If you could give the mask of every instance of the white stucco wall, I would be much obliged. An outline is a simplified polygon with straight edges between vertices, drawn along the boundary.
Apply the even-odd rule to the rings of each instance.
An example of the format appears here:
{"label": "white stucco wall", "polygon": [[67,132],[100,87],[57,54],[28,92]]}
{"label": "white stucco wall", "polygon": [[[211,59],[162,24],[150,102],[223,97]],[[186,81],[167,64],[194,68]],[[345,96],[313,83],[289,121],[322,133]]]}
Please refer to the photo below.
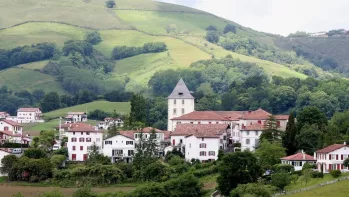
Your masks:
{"label": "white stucco wall", "polygon": [[[123,157],[131,157],[134,155],[129,155],[129,150],[135,151],[135,142],[134,140],[127,137],[120,135],[118,135],[111,138],[109,138],[103,141],[103,154],[111,158],[113,156],[112,154],[113,150],[123,150]],[[110,141],[113,143],[111,144],[106,144],[106,141]],[[126,144],[127,140],[128,142],[132,141],[132,144]]]}
{"label": "white stucco wall", "polygon": [[[103,133],[99,132],[88,132],[91,134],[87,135],[87,132],[75,132],[75,134],[74,136],[74,132],[68,131],[70,132],[66,132],[66,135],[68,138],[67,146],[69,154],[69,160],[72,160],[72,155],[75,154],[76,154],[76,161],[84,161],[84,157],[83,159],[84,154],[88,154],[88,147],[93,145],[95,142],[96,146],[99,146],[101,151],[102,148],[103,136]],[[79,138],[81,137],[85,138],[84,142],[79,142]],[[71,138],[76,137],[77,141],[76,142],[72,142]],[[91,138],[91,142],[86,142],[86,138]],[[81,152],[80,147],[81,145],[83,148],[83,150]],[[73,150],[73,146],[75,146],[75,150]]]}
{"label": "white stucco wall", "polygon": [[[314,153],[314,156],[317,160],[317,168],[320,172],[321,170],[321,165],[323,165],[323,172],[325,173],[329,172],[330,163],[332,169],[338,169],[342,171],[348,171],[348,168],[344,167],[344,165],[342,170],[342,165],[345,159],[348,158],[349,154],[349,147],[343,147],[327,154],[320,154]],[[330,158],[329,154],[330,156],[331,154],[331,160]],[[336,154],[337,156],[338,154],[338,160],[337,158]],[[342,158],[341,154],[342,156],[343,154],[343,160]]]}
{"label": "white stucco wall", "polygon": [[[241,151],[248,150],[253,152],[255,150],[256,142],[259,142],[259,138],[262,133],[262,131],[241,131]],[[249,144],[247,143],[248,139],[250,141]]]}
{"label": "white stucco wall", "polygon": [[[168,131],[174,131],[175,127],[175,126],[171,120],[173,118],[179,117],[186,114],[193,112],[195,110],[194,108],[195,106],[194,99],[168,99]],[[176,112],[174,114],[174,108]],[[184,113],[181,112],[183,112],[182,109],[184,110]]]}
{"label": "white stucco wall", "polygon": [[[185,158],[187,161],[191,161],[191,159],[199,159],[200,161],[213,160],[217,160],[218,156],[219,146],[220,148],[219,138],[196,138],[195,136],[191,136],[186,138],[185,151]],[[206,144],[206,148],[200,148],[200,143],[204,143]],[[206,156],[200,156],[200,151],[204,151],[206,152]],[[212,156],[209,156],[209,151],[214,151],[216,155]]]}
{"label": "white stucco wall", "polygon": [[22,132],[22,127],[20,126],[13,126],[9,124],[4,121],[0,121],[0,129],[1,131],[5,131],[5,127],[8,127],[8,131],[12,132],[12,134],[21,134]]}

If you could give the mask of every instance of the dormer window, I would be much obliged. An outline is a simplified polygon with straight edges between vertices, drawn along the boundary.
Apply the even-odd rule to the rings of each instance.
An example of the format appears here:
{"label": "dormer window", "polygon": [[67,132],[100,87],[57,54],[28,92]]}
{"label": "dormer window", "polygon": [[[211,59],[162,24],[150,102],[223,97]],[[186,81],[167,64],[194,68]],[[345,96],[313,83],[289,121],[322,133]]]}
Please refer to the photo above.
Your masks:
{"label": "dormer window", "polygon": [[180,95],[183,95],[183,93],[181,92],[177,93]]}

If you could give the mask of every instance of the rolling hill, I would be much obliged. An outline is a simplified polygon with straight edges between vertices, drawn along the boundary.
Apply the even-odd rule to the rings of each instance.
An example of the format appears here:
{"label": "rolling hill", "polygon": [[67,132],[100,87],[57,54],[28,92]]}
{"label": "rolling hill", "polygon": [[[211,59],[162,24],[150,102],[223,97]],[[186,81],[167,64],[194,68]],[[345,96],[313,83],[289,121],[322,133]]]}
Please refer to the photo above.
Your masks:
{"label": "rolling hill", "polygon": [[[104,1],[94,0],[71,0],[57,1],[35,0],[22,1],[16,0],[11,1],[0,0],[0,13],[5,13],[0,16],[0,49],[10,49],[20,46],[46,42],[54,42],[61,50],[65,41],[72,40],[83,40],[86,34],[93,31],[99,31],[103,41],[94,47],[110,59],[113,47],[122,45],[138,47],[148,42],[165,42],[168,48],[167,52],[152,54],[144,54],[116,61],[114,72],[104,77],[105,87],[111,89],[114,82],[129,78],[126,85],[126,91],[138,91],[147,89],[147,83],[154,73],[161,70],[184,68],[197,61],[214,58],[220,58],[230,54],[234,58],[254,63],[263,68],[269,76],[275,76],[306,78],[304,74],[296,70],[294,65],[290,65],[263,60],[257,57],[226,50],[220,46],[207,42],[205,38],[206,28],[210,25],[215,25],[221,32],[228,23],[237,26],[237,35],[241,35],[254,40],[262,45],[277,47],[276,43],[277,37],[250,29],[205,12],[185,7],[148,0],[116,0],[116,7],[112,9],[106,9]],[[65,92],[61,84],[52,76],[40,72],[47,61],[40,61],[0,71],[0,85],[8,85],[10,89],[25,90],[42,89],[46,91],[52,90],[61,93]],[[24,80],[15,81],[15,75],[23,76]],[[173,31],[167,31],[170,26]]]}

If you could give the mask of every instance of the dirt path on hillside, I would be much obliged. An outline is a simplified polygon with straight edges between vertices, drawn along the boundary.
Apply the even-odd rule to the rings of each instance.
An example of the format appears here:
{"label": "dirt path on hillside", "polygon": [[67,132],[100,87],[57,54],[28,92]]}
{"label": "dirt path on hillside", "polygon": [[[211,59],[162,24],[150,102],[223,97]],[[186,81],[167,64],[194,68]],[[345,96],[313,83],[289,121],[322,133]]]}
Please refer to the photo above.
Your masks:
{"label": "dirt path on hillside", "polygon": [[[59,191],[68,196],[71,196],[73,192],[77,190],[76,188],[67,188],[47,187],[40,187],[22,186],[18,186],[0,185],[0,196],[3,197],[11,197],[15,194],[20,193],[25,197],[35,197],[45,192]],[[128,192],[126,191],[131,191],[135,189],[134,187],[115,187],[113,188],[92,188],[92,191],[98,193],[112,192],[123,191]]]}

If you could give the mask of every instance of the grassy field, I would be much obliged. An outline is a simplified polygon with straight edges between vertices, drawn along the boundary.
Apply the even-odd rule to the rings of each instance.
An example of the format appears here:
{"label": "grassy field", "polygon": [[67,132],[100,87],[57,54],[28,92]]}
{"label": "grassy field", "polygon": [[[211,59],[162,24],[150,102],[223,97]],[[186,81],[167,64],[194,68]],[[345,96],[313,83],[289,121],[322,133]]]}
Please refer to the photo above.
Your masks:
{"label": "grassy field", "polygon": [[0,0],[0,28],[8,27],[11,26],[28,21],[51,21],[68,23],[84,27],[99,28],[120,28],[125,27],[118,20],[105,10],[105,1],[95,0],[84,1],[80,0],[62,0],[58,1],[38,0],[28,0],[24,1],[20,0]]}
{"label": "grassy field", "polygon": [[22,68],[26,69],[35,70],[37,71],[42,69],[46,66],[49,61],[50,60],[43,60],[45,61],[40,61],[31,63],[23,64],[17,66],[18,68]]}
{"label": "grassy field", "polygon": [[[46,74],[40,73],[39,71],[35,71],[31,69],[22,68],[16,67],[0,71],[0,86],[5,85],[10,89],[17,92],[17,91],[26,90],[31,91],[38,90],[42,90],[46,92],[50,92],[54,91],[60,94],[66,93],[65,92],[59,83],[54,77]],[[27,64],[26,63],[25,67],[35,66],[35,67],[42,65],[42,62],[37,63]]]}
{"label": "grassy field", "polygon": [[94,101],[94,102],[78,105],[71,107],[61,109],[46,113],[43,114],[44,118],[51,118],[65,117],[68,112],[85,112],[85,111],[89,112],[98,109],[108,112],[113,112],[115,109],[117,113],[123,113],[121,114],[128,113],[130,110],[130,104],[127,102],[118,102],[98,101]]}
{"label": "grassy field", "polygon": [[220,19],[211,15],[205,14],[182,13],[176,12],[168,12],[146,11],[141,11],[119,10],[115,10],[116,13],[121,19],[143,31],[150,33],[163,34],[167,34],[166,26],[170,25],[177,28],[175,33],[186,34],[193,34],[206,35],[206,27],[210,25],[215,25],[218,29],[223,30],[227,23]]}
{"label": "grassy field", "polygon": [[[43,130],[51,130],[58,126],[59,124],[59,118],[55,118],[57,119],[54,119],[47,121],[43,123],[38,123],[24,124],[24,130],[25,132],[30,134],[33,136],[37,136],[41,133],[38,133]],[[86,123],[93,125],[95,125],[100,121],[92,120],[88,120]],[[64,123],[62,120],[62,124]]]}
{"label": "grassy field", "polygon": [[285,195],[288,197],[348,197],[349,191],[349,186],[348,188],[349,182],[349,180],[344,180],[346,181],[341,181],[334,184],[329,185],[318,188],[303,192],[294,194],[292,195]]}

